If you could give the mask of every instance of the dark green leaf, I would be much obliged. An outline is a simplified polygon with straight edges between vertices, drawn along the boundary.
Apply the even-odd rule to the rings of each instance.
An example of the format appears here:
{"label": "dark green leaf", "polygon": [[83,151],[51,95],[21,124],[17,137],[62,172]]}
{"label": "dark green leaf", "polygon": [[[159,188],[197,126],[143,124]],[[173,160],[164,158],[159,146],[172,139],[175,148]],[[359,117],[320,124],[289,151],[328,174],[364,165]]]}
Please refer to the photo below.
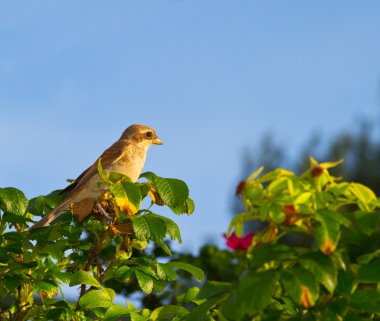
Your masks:
{"label": "dark green leaf", "polygon": [[187,185],[182,181],[177,179],[167,178],[162,178],[151,172],[147,172],[140,175],[140,177],[144,177],[153,184],[164,203],[170,207],[176,207],[181,205],[185,203],[189,195],[189,191]]}
{"label": "dark green leaf", "polygon": [[297,304],[302,304],[304,307],[308,308],[314,305],[318,298],[319,292],[319,288],[315,276],[308,271],[301,268],[292,268],[294,269],[283,270],[281,274],[281,282],[285,290],[290,296]]}
{"label": "dark green leaf", "polygon": [[355,218],[357,223],[359,227],[362,232],[369,236],[373,233],[378,226],[378,225],[380,218],[380,212],[378,211],[370,212],[359,211],[355,212]]}
{"label": "dark green leaf", "polygon": [[240,280],[237,291],[237,301],[238,303],[236,308],[240,310],[241,308],[241,313],[251,316],[261,311],[267,307],[271,301],[271,298],[276,288],[276,284],[278,279],[278,274],[273,271],[267,271],[260,273],[251,273],[246,277]]}
{"label": "dark green leaf", "polygon": [[137,239],[142,240],[147,240],[151,239],[156,242],[162,241],[165,238],[167,230],[167,226],[162,218],[156,215],[152,214],[148,214],[141,216],[132,216],[131,218],[133,229]]}
{"label": "dark green leaf", "polygon": [[361,311],[373,313],[379,313],[380,311],[380,291],[375,289],[359,289],[353,293],[352,297],[349,305],[353,308],[358,310]]}
{"label": "dark green leaf", "polygon": [[227,292],[230,292],[232,288],[231,284],[226,282],[210,281],[206,281],[202,287],[197,298],[199,299],[203,299],[211,297],[216,295],[223,294]]}
{"label": "dark green leaf", "polygon": [[271,262],[278,264],[285,260],[294,260],[298,259],[297,255],[294,252],[289,246],[285,245],[279,245],[263,244],[258,247],[253,251],[252,256],[252,267],[258,267],[262,266],[266,263]]}
{"label": "dark green leaf", "polygon": [[331,258],[321,253],[309,253],[300,258],[300,263],[303,268],[314,274],[318,282],[322,283],[331,294],[334,290],[337,283],[337,277],[338,273],[335,265]]}
{"label": "dark green leaf", "polygon": [[377,258],[369,263],[360,267],[357,273],[358,273],[358,281],[361,283],[367,283],[367,284],[380,282],[380,258]]}

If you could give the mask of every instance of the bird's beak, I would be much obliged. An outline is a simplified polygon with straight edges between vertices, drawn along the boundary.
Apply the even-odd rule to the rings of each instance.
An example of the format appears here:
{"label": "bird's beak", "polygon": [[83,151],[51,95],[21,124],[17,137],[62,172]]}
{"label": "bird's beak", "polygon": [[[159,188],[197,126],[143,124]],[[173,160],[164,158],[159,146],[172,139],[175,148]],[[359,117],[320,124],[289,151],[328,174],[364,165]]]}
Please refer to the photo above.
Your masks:
{"label": "bird's beak", "polygon": [[159,145],[163,145],[163,141],[161,140],[157,137],[153,139],[153,144]]}

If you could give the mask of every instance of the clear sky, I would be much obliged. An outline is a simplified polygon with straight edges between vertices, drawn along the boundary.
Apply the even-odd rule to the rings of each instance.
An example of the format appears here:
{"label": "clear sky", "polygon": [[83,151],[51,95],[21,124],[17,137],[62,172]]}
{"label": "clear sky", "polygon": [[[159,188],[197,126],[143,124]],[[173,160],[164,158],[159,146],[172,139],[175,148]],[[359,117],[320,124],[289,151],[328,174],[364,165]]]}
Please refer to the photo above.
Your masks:
{"label": "clear sky", "polygon": [[254,147],[264,132],[272,130],[289,150],[294,150],[316,129],[329,136],[345,128],[353,127],[359,116],[378,117],[380,68],[380,1],[305,1],[174,0],[138,1],[4,1],[0,3],[0,186],[14,186],[24,191],[29,198],[66,186],[66,178],[74,178],[118,138],[123,130],[132,123],[148,124],[155,128],[166,144],[150,149],[145,169],[166,177],[181,178],[188,183],[197,208],[193,216],[172,217],[179,223],[184,241],[183,250],[196,250],[207,238],[223,242],[221,235],[227,228],[230,217],[230,200],[240,172],[242,151],[245,146]]}

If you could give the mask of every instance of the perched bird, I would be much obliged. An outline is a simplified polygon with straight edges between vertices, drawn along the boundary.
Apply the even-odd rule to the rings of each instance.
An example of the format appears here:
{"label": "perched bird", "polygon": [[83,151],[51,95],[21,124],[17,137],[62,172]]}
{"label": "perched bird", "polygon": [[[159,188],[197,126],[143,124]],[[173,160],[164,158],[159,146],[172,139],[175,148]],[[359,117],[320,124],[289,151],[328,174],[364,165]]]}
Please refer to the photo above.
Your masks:
{"label": "perched bird", "polygon": [[162,145],[163,143],[152,128],[144,125],[134,124],[129,127],[124,131],[119,139],[111,146],[88,168],[70,185],[61,192],[67,194],[66,198],[50,213],[32,226],[29,230],[46,226],[64,212],[71,209],[81,222],[93,209],[97,200],[106,189],[106,186],[100,178],[97,167],[99,158],[101,158],[101,163],[105,172],[113,171],[121,173],[127,176],[134,182],[138,179],[144,165],[147,151],[152,144]]}

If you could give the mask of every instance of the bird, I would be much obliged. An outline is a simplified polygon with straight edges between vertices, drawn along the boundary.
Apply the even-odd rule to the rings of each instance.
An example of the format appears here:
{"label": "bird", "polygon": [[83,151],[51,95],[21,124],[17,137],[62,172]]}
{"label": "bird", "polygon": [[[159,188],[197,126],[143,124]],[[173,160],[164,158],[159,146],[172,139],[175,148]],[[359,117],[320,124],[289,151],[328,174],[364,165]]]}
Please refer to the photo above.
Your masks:
{"label": "bird", "polygon": [[104,172],[118,172],[129,177],[132,182],[136,182],[140,175],[146,159],[147,150],[154,144],[158,145],[162,145],[163,141],[158,137],[155,131],[149,126],[138,124],[133,124],[124,130],[120,138],[112,145],[101,154],[93,164],[84,171],[69,185],[60,193],[67,195],[50,213],[46,215],[32,226],[29,231],[49,225],[54,220],[62,214],[70,209],[77,217],[80,222],[91,213],[98,199],[107,188],[106,184],[102,180],[98,172],[98,162],[100,159]]}

